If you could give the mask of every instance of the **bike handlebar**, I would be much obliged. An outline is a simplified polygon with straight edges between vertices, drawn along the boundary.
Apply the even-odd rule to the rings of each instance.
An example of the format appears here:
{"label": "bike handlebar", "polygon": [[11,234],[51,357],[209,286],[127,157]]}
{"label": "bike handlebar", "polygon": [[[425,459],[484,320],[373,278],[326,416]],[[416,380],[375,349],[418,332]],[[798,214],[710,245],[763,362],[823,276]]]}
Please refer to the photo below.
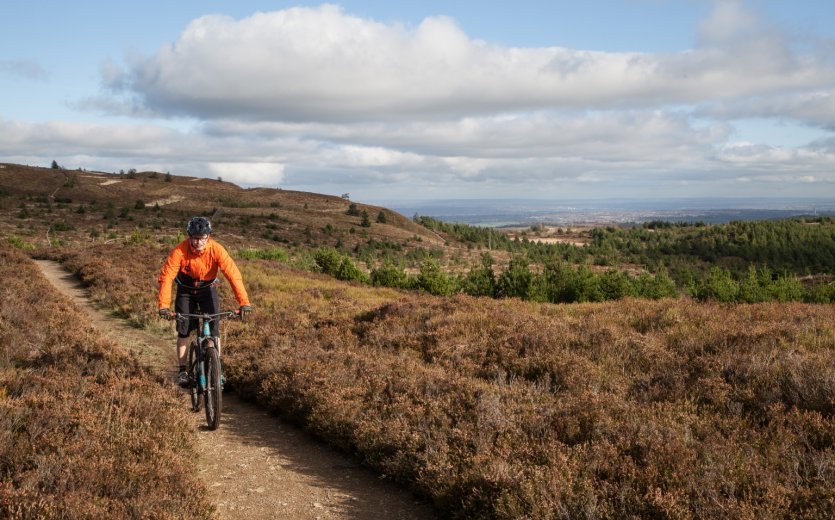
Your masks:
{"label": "bike handlebar", "polygon": [[242,318],[240,310],[236,311],[225,311],[213,314],[205,314],[172,313],[171,319],[178,320],[183,320],[191,318],[201,318],[213,321],[219,318],[225,318],[238,319]]}

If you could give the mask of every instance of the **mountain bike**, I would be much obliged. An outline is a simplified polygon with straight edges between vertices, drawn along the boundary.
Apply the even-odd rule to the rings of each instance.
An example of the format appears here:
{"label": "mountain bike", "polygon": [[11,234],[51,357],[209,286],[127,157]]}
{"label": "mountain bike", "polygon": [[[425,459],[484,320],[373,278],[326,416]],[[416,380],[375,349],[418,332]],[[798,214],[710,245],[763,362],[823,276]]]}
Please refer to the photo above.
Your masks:
{"label": "mountain bike", "polygon": [[199,325],[196,339],[190,343],[188,350],[188,360],[187,369],[189,376],[188,388],[191,398],[192,409],[195,413],[200,410],[201,402],[201,393],[205,406],[205,412],[208,428],[213,431],[219,427],[222,407],[223,378],[220,358],[219,337],[211,335],[211,323],[226,318],[240,318],[239,311],[226,311],[214,314],[195,314],[175,313],[173,317],[177,320],[185,320],[193,318],[199,319]]}

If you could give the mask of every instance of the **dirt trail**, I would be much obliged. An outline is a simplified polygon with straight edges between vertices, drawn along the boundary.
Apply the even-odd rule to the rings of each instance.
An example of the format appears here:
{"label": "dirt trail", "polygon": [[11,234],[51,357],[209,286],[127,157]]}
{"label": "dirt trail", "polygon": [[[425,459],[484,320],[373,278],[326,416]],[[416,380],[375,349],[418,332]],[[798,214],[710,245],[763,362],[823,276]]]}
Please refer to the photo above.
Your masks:
{"label": "dirt trail", "polygon": [[[221,427],[215,432],[205,430],[205,415],[190,413],[190,404],[184,392],[182,401],[184,414],[188,414],[196,432],[200,454],[199,470],[217,507],[217,517],[225,519],[435,519],[432,509],[402,489],[380,480],[369,471],[327,446],[314,440],[306,433],[277,419],[267,412],[237,398],[234,393],[225,393]],[[55,261],[36,261],[48,280],[90,315],[92,323],[107,336],[139,354],[144,361],[174,379],[173,332],[168,339],[134,328],[93,305],[79,280]]]}

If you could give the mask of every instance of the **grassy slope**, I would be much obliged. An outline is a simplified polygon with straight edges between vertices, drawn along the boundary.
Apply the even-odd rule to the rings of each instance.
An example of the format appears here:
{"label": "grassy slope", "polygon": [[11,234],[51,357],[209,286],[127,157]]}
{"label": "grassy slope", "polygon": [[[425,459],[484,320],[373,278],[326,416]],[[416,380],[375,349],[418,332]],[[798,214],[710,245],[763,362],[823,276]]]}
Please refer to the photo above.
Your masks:
{"label": "grassy slope", "polygon": [[[357,203],[358,210],[366,211],[373,223],[381,210],[386,214],[386,224],[374,224],[369,228],[361,227],[361,217],[346,214],[351,201],[332,196],[266,188],[244,189],[232,184],[214,180],[175,176],[167,183],[163,174],[139,173],[133,178],[114,174],[97,174],[6,164],[0,171],[0,228],[9,234],[18,234],[35,246],[45,245],[47,228],[52,225],[51,238],[76,243],[91,243],[90,231],[99,232],[101,242],[111,234],[122,237],[139,227],[156,229],[154,234],[171,237],[183,229],[188,218],[196,214],[211,215],[219,231],[224,234],[226,243],[233,246],[262,247],[269,245],[333,245],[340,241],[349,249],[370,239],[431,247],[441,246],[444,242],[436,234],[388,209]],[[71,229],[55,231],[55,224],[69,223]],[[26,208],[28,216],[20,219],[21,206]],[[136,209],[137,201],[142,201],[145,209]],[[159,214],[155,210],[156,202],[162,203]],[[113,218],[107,216],[108,206],[112,207]],[[84,213],[77,212],[80,206],[84,206]],[[331,231],[323,231],[328,224]]]}
{"label": "grassy slope", "polygon": [[[723,305],[676,300],[556,306],[460,297],[446,299],[350,285],[261,260],[239,262],[259,313],[255,321],[227,327],[227,375],[234,388],[359,456],[388,477],[405,482],[433,500],[449,516],[505,518],[646,517],[826,517],[835,512],[835,448],[835,321],[828,307],[797,304]],[[107,245],[88,251],[62,253],[63,260],[83,272],[94,288],[124,283],[123,291],[99,291],[115,306],[144,313],[153,295],[146,282],[157,268],[146,248]],[[130,256],[139,262],[129,273],[122,266]],[[225,303],[233,304],[224,288]]]}
{"label": "grassy slope", "polygon": [[[445,299],[349,285],[265,261],[239,261],[258,312],[255,322],[228,325],[227,374],[235,388],[361,457],[389,477],[403,481],[432,498],[449,516],[506,518],[651,517],[831,517],[835,512],[835,446],[835,369],[834,320],[829,307],[789,304],[723,306],[682,300],[558,306],[460,297]],[[257,227],[277,222],[279,231],[303,242],[366,239],[346,231],[358,224],[343,214],[348,201],[314,195],[239,189],[221,183],[174,178],[180,193],[189,193],[190,201],[164,206],[162,212],[130,211],[135,220],[115,218],[107,232],[115,238],[87,237],[91,225],[103,229],[101,210],[74,213],[73,206],[45,208],[42,202],[25,200],[30,217],[18,218],[21,189],[7,182],[0,217],[2,233],[20,235],[24,244],[39,244],[49,222],[65,218],[76,228],[57,233],[68,247],[47,251],[80,273],[100,299],[143,324],[153,320],[156,273],[170,245],[161,244],[193,211],[233,195],[246,202],[253,191],[264,198],[259,207],[223,207],[221,241],[237,247],[266,244],[245,217],[276,211],[280,219],[254,219]],[[394,241],[389,228],[412,237],[409,220],[371,230]],[[165,183],[160,179],[133,179],[110,185],[132,190]],[[135,225],[161,226],[133,243],[124,243]],[[50,191],[60,177],[49,180],[30,190]],[[119,195],[117,207],[130,204],[134,191]],[[335,234],[319,233],[323,221],[342,231]],[[313,218],[321,218],[308,235],[303,230]],[[38,175],[63,175],[46,169]],[[225,303],[233,305],[224,287]]]}
{"label": "grassy slope", "polygon": [[202,518],[210,516],[211,505],[206,502],[206,491],[189,470],[192,443],[175,394],[106,340],[90,326],[85,315],[52,288],[29,258],[5,245],[0,246],[0,339],[0,518],[82,518],[171,517]]}

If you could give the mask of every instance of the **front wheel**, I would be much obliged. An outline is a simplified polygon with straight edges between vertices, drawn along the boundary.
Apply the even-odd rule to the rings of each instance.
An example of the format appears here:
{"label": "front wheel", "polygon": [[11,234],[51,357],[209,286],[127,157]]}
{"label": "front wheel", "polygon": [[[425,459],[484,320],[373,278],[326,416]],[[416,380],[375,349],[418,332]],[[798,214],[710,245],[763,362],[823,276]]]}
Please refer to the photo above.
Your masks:
{"label": "front wheel", "polygon": [[200,410],[199,381],[199,366],[197,362],[198,357],[196,341],[189,344],[188,355],[188,365],[190,379],[189,390],[191,399],[192,411],[196,412]]}
{"label": "front wheel", "polygon": [[222,404],[221,366],[218,352],[210,341],[210,346],[205,349],[204,364],[205,362],[206,386],[204,393],[206,418],[209,430],[213,430],[217,429],[220,423]]}

